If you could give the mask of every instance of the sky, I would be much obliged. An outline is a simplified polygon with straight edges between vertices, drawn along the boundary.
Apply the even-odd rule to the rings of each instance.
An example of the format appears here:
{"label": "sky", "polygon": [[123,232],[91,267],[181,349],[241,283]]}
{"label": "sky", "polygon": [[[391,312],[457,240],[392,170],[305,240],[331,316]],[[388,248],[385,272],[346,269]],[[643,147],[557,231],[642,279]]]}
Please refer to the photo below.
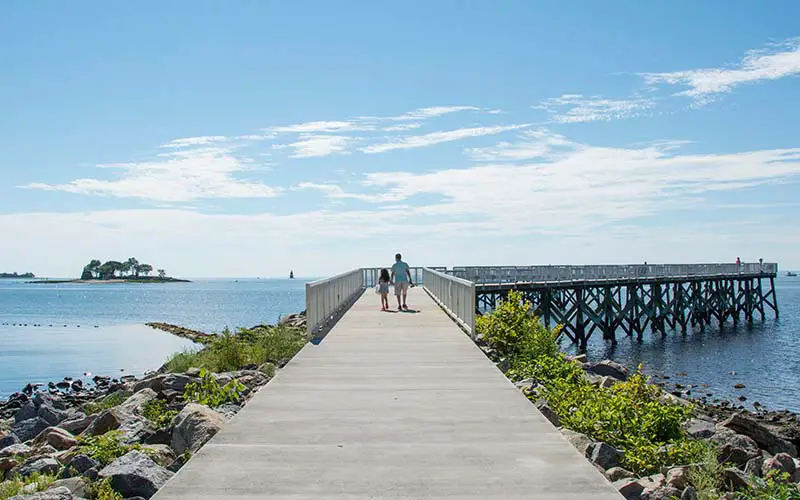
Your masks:
{"label": "sky", "polygon": [[390,265],[397,251],[413,266],[734,262],[764,259],[786,269],[800,269],[800,3],[793,0],[648,1],[471,2],[454,0],[389,2],[351,0],[82,2],[7,0],[0,5],[0,271],[31,271],[40,276],[75,276],[90,259],[121,260],[134,256],[174,276],[196,277],[325,276],[355,268]]}

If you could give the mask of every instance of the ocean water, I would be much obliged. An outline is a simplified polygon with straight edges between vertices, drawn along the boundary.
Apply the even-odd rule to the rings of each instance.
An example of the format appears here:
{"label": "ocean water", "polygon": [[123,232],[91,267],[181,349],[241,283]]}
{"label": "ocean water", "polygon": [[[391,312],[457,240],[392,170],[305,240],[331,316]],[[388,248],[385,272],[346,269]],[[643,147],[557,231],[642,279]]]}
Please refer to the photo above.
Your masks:
{"label": "ocean water", "polygon": [[172,353],[194,346],[191,342],[148,327],[143,323],[157,321],[175,324],[207,332],[218,332],[225,328],[248,327],[264,323],[274,323],[283,315],[301,311],[305,308],[304,279],[200,279],[187,283],[146,284],[134,283],[104,284],[27,284],[22,280],[1,279],[0,284],[0,398],[20,389],[29,382],[59,381],[65,376],[80,378],[86,373],[116,376],[127,374],[141,375],[145,370],[157,369]]}
{"label": "ocean water", "polygon": [[[79,377],[86,372],[105,375],[137,374],[159,367],[171,353],[191,347],[190,342],[144,326],[145,322],[162,321],[208,332],[219,332],[225,327],[247,327],[262,323],[274,323],[282,315],[305,309],[304,279],[199,279],[191,283],[157,284],[32,285],[19,280],[0,280],[0,398],[20,389],[28,382],[58,380],[65,376]],[[641,343],[618,332],[618,343],[613,348],[597,334],[590,342],[588,354],[592,360],[612,358],[628,366],[642,364],[647,374],[669,375],[669,383],[708,385],[707,389],[693,389],[693,395],[712,393],[714,398],[733,399],[743,395],[747,398],[745,406],[757,401],[768,408],[800,411],[800,400],[796,389],[800,384],[800,279],[780,276],[776,281],[780,318],[775,320],[769,311],[765,321],[756,320],[752,326],[745,325],[706,328],[706,332],[670,332],[665,336],[647,331]],[[746,385],[745,389],[733,389],[738,382]]]}

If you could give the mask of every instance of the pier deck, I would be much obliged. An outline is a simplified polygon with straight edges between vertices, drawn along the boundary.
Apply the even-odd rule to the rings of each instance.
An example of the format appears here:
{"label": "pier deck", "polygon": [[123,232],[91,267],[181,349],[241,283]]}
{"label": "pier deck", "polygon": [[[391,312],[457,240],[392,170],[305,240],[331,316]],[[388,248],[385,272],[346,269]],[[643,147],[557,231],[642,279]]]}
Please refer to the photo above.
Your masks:
{"label": "pier deck", "polygon": [[410,289],[409,306],[414,312],[380,312],[378,297],[368,289],[317,346],[310,343],[153,497],[158,500],[251,499],[411,499],[434,498],[465,499],[622,499],[605,479],[502,374],[420,287]]}

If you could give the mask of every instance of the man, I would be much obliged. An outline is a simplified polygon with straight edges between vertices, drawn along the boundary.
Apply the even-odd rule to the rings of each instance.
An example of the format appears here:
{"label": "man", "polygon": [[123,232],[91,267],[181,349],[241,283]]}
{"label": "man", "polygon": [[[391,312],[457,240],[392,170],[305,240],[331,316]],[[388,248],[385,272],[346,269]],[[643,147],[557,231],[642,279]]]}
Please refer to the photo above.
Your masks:
{"label": "man", "polygon": [[[398,253],[394,256],[396,261],[391,268],[391,278],[394,285],[398,306],[398,311],[403,310],[408,310],[406,302],[408,289],[411,282],[411,278],[410,267],[406,263],[402,261],[402,257],[400,253]],[[402,297],[402,306],[401,303],[401,295]]]}

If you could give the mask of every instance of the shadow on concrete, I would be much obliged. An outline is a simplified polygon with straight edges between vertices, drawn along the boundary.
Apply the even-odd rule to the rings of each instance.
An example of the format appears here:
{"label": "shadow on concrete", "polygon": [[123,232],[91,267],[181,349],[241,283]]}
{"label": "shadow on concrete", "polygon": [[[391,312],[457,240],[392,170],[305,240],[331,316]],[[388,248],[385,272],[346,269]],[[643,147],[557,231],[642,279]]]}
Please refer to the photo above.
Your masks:
{"label": "shadow on concrete", "polygon": [[362,290],[360,293],[356,293],[352,298],[345,303],[322,325],[314,332],[309,340],[309,342],[315,345],[319,345],[338,322],[362,296],[366,290]]}

